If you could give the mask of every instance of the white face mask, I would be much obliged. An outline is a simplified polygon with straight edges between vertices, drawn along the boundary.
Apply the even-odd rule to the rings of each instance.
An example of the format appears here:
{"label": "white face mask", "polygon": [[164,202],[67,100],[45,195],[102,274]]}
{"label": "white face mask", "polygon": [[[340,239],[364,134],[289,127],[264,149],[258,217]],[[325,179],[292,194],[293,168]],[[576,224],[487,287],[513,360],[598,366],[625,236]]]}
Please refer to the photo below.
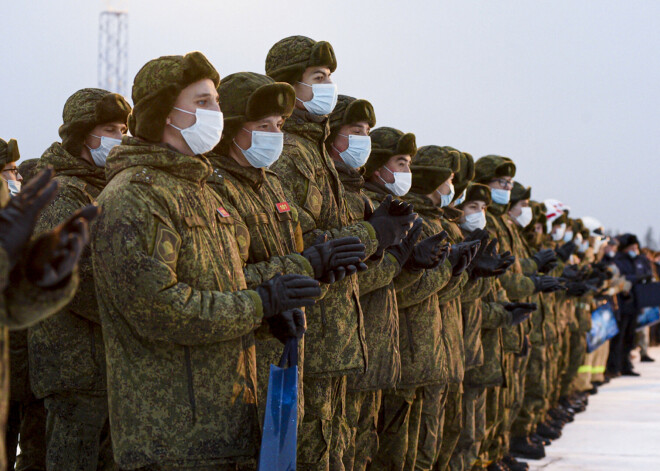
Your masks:
{"label": "white face mask", "polygon": [[478,211],[470,214],[465,217],[465,222],[461,223],[460,227],[470,232],[479,229],[483,229],[486,225],[486,217],[484,211]]}
{"label": "white face mask", "polygon": [[565,242],[569,242],[573,240],[573,235],[574,235],[572,231],[567,231],[564,233],[563,240]]}
{"label": "white face mask", "polygon": [[533,216],[533,212],[531,207],[523,207],[520,215],[516,217],[516,220],[519,225],[524,228],[525,227],[532,221]]}
{"label": "white face mask", "polygon": [[297,100],[302,102],[303,106],[311,113],[315,115],[322,116],[328,115],[332,112],[336,105],[338,97],[338,92],[337,85],[333,83],[323,84],[316,84],[310,85],[303,82],[297,82],[300,84],[312,88],[313,94],[313,98],[309,101],[305,102],[296,97]]}
{"label": "white face mask", "polygon": [[449,183],[450,191],[450,193],[446,195],[441,194],[438,189],[436,191],[441,197],[441,207],[445,207],[449,205],[452,201],[455,195],[455,189],[452,183]]}
{"label": "white face mask", "polygon": [[555,226],[555,230],[552,234],[552,237],[553,241],[559,241],[563,239],[565,231],[566,231],[566,225],[567,224],[563,223],[561,225],[557,226]]}
{"label": "white face mask", "polygon": [[390,172],[394,177],[394,183],[388,183],[383,179],[379,176],[385,187],[395,195],[400,196],[407,194],[410,189],[412,182],[412,174],[409,172],[393,172],[385,166],[381,168],[383,168]]}
{"label": "white face mask", "polygon": [[495,189],[491,189],[491,195],[493,202],[504,205],[508,204],[510,200],[511,191],[509,190]]}
{"label": "white face mask", "polygon": [[371,139],[369,136],[353,135],[345,135],[339,134],[340,136],[347,137],[349,142],[348,148],[344,151],[339,153],[340,156],[346,164],[353,168],[357,168],[361,167],[366,163],[371,151]]}
{"label": "white face mask", "polygon": [[105,167],[106,160],[110,150],[116,146],[121,144],[121,139],[118,139],[105,136],[99,136],[91,134],[90,135],[97,138],[101,141],[100,145],[95,149],[90,148],[92,147],[87,146],[90,152],[94,162],[96,166],[101,167]]}
{"label": "white face mask", "polygon": [[223,127],[223,115],[221,111],[208,110],[197,108],[194,113],[175,107],[174,109],[188,114],[196,116],[196,122],[190,127],[183,129],[176,126],[170,123],[170,126],[180,131],[184,139],[192,151],[196,154],[203,154],[210,151],[217,145],[221,138]]}
{"label": "white face mask", "polygon": [[17,195],[21,190],[22,184],[20,181],[14,180],[6,180],[8,185],[9,192],[12,197]]}
{"label": "white face mask", "polygon": [[467,188],[462,193],[455,201],[454,205],[457,206],[461,204],[465,201]]}
{"label": "white face mask", "polygon": [[581,253],[585,253],[586,251],[589,247],[589,241],[583,241],[578,249],[578,252]]}
{"label": "white face mask", "polygon": [[234,140],[234,144],[238,147],[251,165],[256,168],[270,167],[276,161],[277,161],[283,150],[283,133],[279,132],[250,131],[244,128],[242,129],[252,135],[252,141],[250,147],[244,150]]}

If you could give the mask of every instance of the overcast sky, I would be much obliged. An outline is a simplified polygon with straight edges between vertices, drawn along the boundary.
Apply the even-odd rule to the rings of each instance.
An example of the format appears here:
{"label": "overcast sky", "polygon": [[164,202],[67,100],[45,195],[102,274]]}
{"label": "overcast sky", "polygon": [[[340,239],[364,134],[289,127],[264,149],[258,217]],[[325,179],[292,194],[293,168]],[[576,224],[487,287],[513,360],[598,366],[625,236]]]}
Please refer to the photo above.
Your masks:
{"label": "overcast sky", "polygon": [[[378,124],[416,133],[418,145],[450,145],[479,157],[490,152],[511,157],[518,166],[517,180],[532,186],[534,199],[558,198],[570,206],[574,216],[594,216],[610,228],[635,231],[642,237],[649,225],[660,239],[660,0],[445,1],[319,1],[137,0],[123,2],[129,10],[129,83],[143,63],[158,56],[201,50],[223,75],[245,70],[263,73],[267,50],[278,40],[296,33],[331,42],[339,62],[334,77],[341,93],[370,100],[375,108]],[[80,88],[97,86],[97,46],[99,14],[105,3],[92,0],[3,1],[3,24],[0,44],[1,138],[17,138],[23,158],[38,157],[58,136],[62,107],[67,97]]]}

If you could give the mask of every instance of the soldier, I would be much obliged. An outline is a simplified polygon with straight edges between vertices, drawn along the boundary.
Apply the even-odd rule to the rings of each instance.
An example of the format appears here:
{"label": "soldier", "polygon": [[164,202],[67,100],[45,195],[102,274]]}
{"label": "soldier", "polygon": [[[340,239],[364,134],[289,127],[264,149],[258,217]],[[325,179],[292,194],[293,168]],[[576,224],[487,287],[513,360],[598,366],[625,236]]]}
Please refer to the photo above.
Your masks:
{"label": "soldier", "polygon": [[[277,274],[302,274],[330,282],[334,273],[354,269],[364,257],[364,247],[356,237],[335,239],[303,249],[297,211],[287,202],[278,176],[268,168],[280,157],[283,142],[282,125],[292,112],[295,101],[295,92],[288,83],[275,83],[270,77],[254,73],[242,72],[225,77],[217,90],[223,107],[224,124],[223,137],[215,151],[207,155],[214,171],[208,181],[220,196],[237,210],[236,225],[241,256],[247,265],[244,270],[248,289],[252,289]],[[270,365],[278,362],[282,352],[282,344],[272,336],[260,335],[256,339],[257,365],[260,421],[263,422]],[[299,366],[303,369],[303,362],[299,360]],[[304,348],[300,345],[301,355]]]}
{"label": "soldier", "polygon": [[[88,223],[95,217],[97,210],[93,207],[77,212],[53,231],[43,234],[34,240],[30,240],[39,213],[53,198],[57,190],[57,182],[52,181],[54,173],[50,168],[39,174],[14,197],[10,199],[7,185],[0,183],[0,230],[0,286],[3,292],[0,302],[0,353],[0,469],[6,469],[7,452],[4,439],[9,395],[9,356],[8,329],[25,328],[58,311],[72,299],[78,286],[78,276],[74,269],[88,239]],[[5,159],[5,154],[9,149],[0,143],[0,157]],[[18,158],[14,153],[10,158],[15,162]]]}
{"label": "soldier", "polygon": [[211,151],[220,141],[223,123],[218,101],[219,74],[202,53],[195,52],[182,56],[165,56],[149,61],[135,76],[132,95],[135,105],[128,121],[132,137],[126,137],[110,154],[106,164],[107,185],[97,200],[104,210],[98,222],[92,243],[94,274],[105,343],[110,420],[115,460],[123,469],[232,469],[255,467],[259,435],[256,402],[256,370],[253,332],[265,321],[272,331],[283,337],[297,336],[304,320],[292,314],[291,309],[312,304],[321,293],[316,280],[298,275],[277,276],[252,290],[246,289],[236,226],[227,206],[205,183],[213,170],[203,153]]}
{"label": "soldier", "polygon": [[[103,341],[92,272],[92,261],[86,251],[79,266],[80,284],[79,291],[66,309],[30,328],[28,338],[30,357],[30,376],[32,388],[37,398],[43,398],[47,412],[46,435],[46,469],[97,469],[103,432],[108,420]],[[40,158],[37,168],[54,167],[59,188],[57,196],[42,212],[36,227],[37,233],[50,230],[65,220],[76,210],[96,202],[96,198],[105,186],[105,160],[110,149],[119,143],[126,132],[126,121],[131,108],[122,96],[99,89],[89,88],[77,91],[66,101],[63,111],[63,123],[59,131],[62,142],[54,142]]]}
{"label": "soldier", "polygon": [[[370,261],[368,271],[359,274],[360,301],[364,314],[367,349],[369,353],[369,369],[366,374],[349,376],[346,397],[347,421],[350,431],[348,448],[342,459],[345,470],[365,470],[373,460],[378,448],[379,413],[383,390],[395,389],[401,374],[399,347],[399,320],[395,289],[404,289],[422,276],[422,269],[432,269],[443,262],[446,252],[442,247],[443,235],[437,235],[416,244],[421,232],[421,221],[418,221],[402,243],[387,250],[384,256]],[[365,204],[370,207],[374,204],[363,191],[365,181],[358,169],[365,164],[371,153],[370,131],[377,121],[372,105],[368,101],[340,95],[338,103],[330,117],[330,134],[326,146],[346,191],[348,214],[351,222],[358,222],[364,219]]]}
{"label": "soldier", "polygon": [[[287,200],[298,212],[305,248],[326,232],[330,237],[357,236],[366,248],[366,255],[381,254],[390,246],[400,242],[416,217],[409,206],[389,200],[361,222],[350,224],[345,201],[345,191],[324,145],[329,133],[328,116],[336,104],[337,90],[330,77],[338,65],[332,46],[324,41],[317,42],[304,36],[292,36],[279,41],[269,51],[266,60],[266,72],[272,79],[292,84],[296,94],[296,104],[291,117],[284,124],[284,146],[282,156],[271,166],[281,179]],[[334,284],[322,300],[307,312],[309,327],[306,337],[304,396],[305,415],[300,428],[297,465],[301,469],[329,469],[330,453],[334,453],[333,462],[339,464],[345,448],[345,440],[333,434],[333,430],[347,430],[345,405],[346,375],[366,371],[367,355],[364,333],[364,322],[359,300],[359,289],[356,275],[347,277]]]}
{"label": "soldier", "polygon": [[20,154],[17,143],[15,139],[10,139],[8,142],[0,139],[0,155],[2,156],[0,159],[0,174],[7,186],[11,196],[14,196],[20,192],[23,178],[17,166],[17,160],[20,159]]}

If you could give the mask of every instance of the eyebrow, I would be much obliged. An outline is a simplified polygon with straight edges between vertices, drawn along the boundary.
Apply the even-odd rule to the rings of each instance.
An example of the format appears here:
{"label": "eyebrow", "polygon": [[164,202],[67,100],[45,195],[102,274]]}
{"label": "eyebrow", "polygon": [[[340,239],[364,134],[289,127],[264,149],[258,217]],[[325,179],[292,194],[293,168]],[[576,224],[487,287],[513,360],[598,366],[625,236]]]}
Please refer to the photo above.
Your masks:
{"label": "eyebrow", "polygon": [[408,162],[412,160],[407,157],[401,156],[400,155],[397,159],[397,162],[401,161]]}
{"label": "eyebrow", "polygon": [[212,97],[212,94],[210,93],[201,93],[203,94],[198,94],[194,96],[195,99],[208,97]]}

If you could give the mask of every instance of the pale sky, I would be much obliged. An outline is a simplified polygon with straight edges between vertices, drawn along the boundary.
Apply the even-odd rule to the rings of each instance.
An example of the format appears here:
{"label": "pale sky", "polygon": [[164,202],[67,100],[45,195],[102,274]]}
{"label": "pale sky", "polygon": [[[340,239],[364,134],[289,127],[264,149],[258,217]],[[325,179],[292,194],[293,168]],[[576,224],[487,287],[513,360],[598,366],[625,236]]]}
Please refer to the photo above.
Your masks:
{"label": "pale sky", "polygon": [[[657,240],[660,230],[660,0],[447,1],[323,1],[125,0],[129,13],[129,84],[142,64],[155,57],[201,50],[224,76],[243,70],[263,73],[267,50],[281,38],[297,34],[332,43],[339,62],[334,78],[341,93],[372,101],[379,126],[392,126],[417,135],[418,145],[450,145],[478,157],[492,153],[511,157],[518,166],[517,180],[533,187],[533,199],[558,198],[571,207],[573,216],[594,216],[609,228],[632,231],[643,237],[647,227],[653,225]],[[103,1],[53,0],[4,1],[0,47],[2,107],[0,137],[17,139],[23,158],[37,157],[56,139],[64,100],[79,88],[97,86],[98,21]]]}

